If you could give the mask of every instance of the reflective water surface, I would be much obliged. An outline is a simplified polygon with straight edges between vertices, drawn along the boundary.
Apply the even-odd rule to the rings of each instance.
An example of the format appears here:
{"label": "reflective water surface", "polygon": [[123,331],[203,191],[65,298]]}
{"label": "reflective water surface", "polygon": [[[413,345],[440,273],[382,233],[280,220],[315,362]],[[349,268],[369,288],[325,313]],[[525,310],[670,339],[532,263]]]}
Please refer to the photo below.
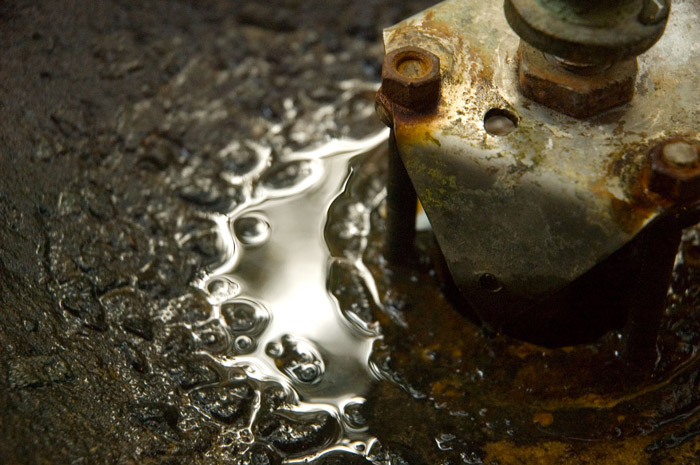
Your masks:
{"label": "reflective water surface", "polygon": [[[270,167],[271,161],[261,162],[246,175],[235,180],[249,195],[227,215],[215,216],[226,257],[222,264],[198,281],[196,285],[206,291],[213,310],[211,318],[192,330],[201,337],[204,327],[210,333],[216,333],[204,354],[224,370],[234,370],[262,384],[277,383],[283,386],[289,401],[288,410],[299,412],[327,411],[339,422],[341,432],[328,450],[343,449],[361,454],[369,450],[374,440],[366,431],[364,420],[358,413],[364,395],[375,378],[369,360],[373,344],[379,336],[378,325],[343,315],[336,300],[328,290],[329,271],[334,263],[343,262],[358,269],[358,275],[366,277],[365,287],[373,289],[374,284],[360,259],[361,249],[356,257],[333,257],[324,238],[330,204],[343,192],[351,170],[351,162],[359,156],[384,148],[388,132],[383,131],[362,141],[333,141],[315,150],[285,156]],[[369,233],[369,213],[376,205],[365,206],[357,202],[352,220],[332,225],[336,234],[359,241]],[[239,437],[253,444],[252,430],[249,426]]]}

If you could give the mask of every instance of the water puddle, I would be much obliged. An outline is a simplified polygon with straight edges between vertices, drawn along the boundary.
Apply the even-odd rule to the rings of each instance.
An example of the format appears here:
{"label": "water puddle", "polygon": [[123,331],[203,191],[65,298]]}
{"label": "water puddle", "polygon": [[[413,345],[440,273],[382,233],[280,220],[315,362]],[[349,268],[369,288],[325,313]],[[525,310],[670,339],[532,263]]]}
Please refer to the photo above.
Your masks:
{"label": "water puddle", "polygon": [[[364,455],[375,441],[369,434],[358,409],[375,378],[369,360],[374,342],[380,337],[378,325],[342,313],[336,298],[330,293],[328,284],[331,267],[340,263],[357,268],[357,275],[363,277],[366,289],[374,289],[372,278],[362,263],[362,240],[369,232],[369,214],[383,198],[382,192],[375,196],[372,205],[355,204],[352,220],[334,225],[335,233],[358,242],[354,257],[333,257],[324,237],[327,226],[329,208],[343,191],[350,176],[352,162],[358,157],[384,148],[389,132],[384,131],[361,141],[334,141],[316,150],[286,156],[271,165],[269,158],[246,175],[234,180],[247,194],[244,201],[227,215],[214,215],[225,250],[225,261],[195,284],[207,293],[213,311],[211,318],[191,329],[207,349],[202,353],[222,369],[243,371],[246,377],[263,385],[270,383],[281,385],[290,400],[288,410],[294,412],[329,412],[340,425],[340,434],[324,452],[341,449]],[[252,427],[248,424],[241,438],[253,444]],[[309,457],[288,458],[287,463],[304,460]],[[375,292],[375,304],[380,305]]]}

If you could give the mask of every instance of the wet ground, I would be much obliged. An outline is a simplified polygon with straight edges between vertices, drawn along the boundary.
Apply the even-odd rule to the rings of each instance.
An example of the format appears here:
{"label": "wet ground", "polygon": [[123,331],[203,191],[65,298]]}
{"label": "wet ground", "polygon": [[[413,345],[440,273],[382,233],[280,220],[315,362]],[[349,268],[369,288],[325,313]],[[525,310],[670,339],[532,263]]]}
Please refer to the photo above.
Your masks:
{"label": "wet ground", "polygon": [[2,2],[0,8],[0,262],[0,463],[278,464],[311,461],[317,464],[490,464],[697,463],[700,397],[697,359],[700,256],[697,232],[687,232],[660,341],[661,357],[651,376],[641,376],[619,356],[623,341],[614,333],[589,346],[547,350],[488,334],[459,315],[441,290],[440,267],[430,232],[420,233],[418,258],[411,268],[390,267],[382,256],[386,132],[374,116],[374,96],[383,52],[379,30],[429,5],[427,1],[132,2]]}
{"label": "wet ground", "polygon": [[[256,157],[263,153],[269,162],[338,137],[364,137],[382,129],[373,117],[373,95],[382,53],[380,29],[428,5],[427,1],[275,1],[153,1],[44,2],[6,1],[0,4],[0,229],[0,430],[2,463],[278,463],[280,454],[307,454],[336,439],[339,424],[327,413],[313,412],[290,417],[278,412],[287,399],[272,384],[256,419],[256,427],[271,446],[248,446],[234,436],[252,402],[263,388],[202,363],[195,328],[210,317],[213,305],[195,283],[224,257],[214,216],[232,211],[246,196],[234,178],[259,170]],[[230,384],[189,393],[195,386]]]}

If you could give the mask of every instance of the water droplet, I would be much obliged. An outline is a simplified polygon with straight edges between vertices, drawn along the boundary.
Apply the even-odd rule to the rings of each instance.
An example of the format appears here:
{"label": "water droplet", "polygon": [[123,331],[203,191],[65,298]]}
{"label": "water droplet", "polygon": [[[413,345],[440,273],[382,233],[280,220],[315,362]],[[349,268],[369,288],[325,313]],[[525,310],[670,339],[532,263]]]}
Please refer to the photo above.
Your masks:
{"label": "water droplet", "polygon": [[254,327],[255,323],[255,310],[252,306],[245,304],[226,304],[222,306],[222,314],[230,328],[234,331],[248,331]]}
{"label": "water droplet", "polygon": [[221,307],[221,314],[230,330],[235,333],[243,333],[257,335],[261,333],[265,329],[269,322],[270,318],[269,313],[264,309],[250,301],[241,300],[223,303]]}
{"label": "water droplet", "polygon": [[343,410],[343,414],[347,423],[351,428],[356,429],[363,429],[366,425],[367,421],[363,414],[362,415],[361,409],[363,404],[359,402],[353,402],[346,404]]}
{"label": "water droplet", "polygon": [[218,302],[229,299],[238,294],[239,290],[239,285],[231,280],[224,278],[216,278],[209,282],[207,286],[207,290],[214,301]]}
{"label": "water droplet", "polygon": [[448,451],[453,449],[453,445],[448,444],[456,438],[456,436],[452,434],[447,433],[443,433],[436,437],[435,440],[438,447],[441,451]]}
{"label": "water droplet", "polygon": [[275,343],[270,343],[266,348],[266,353],[270,356],[276,359],[276,363],[279,369],[292,379],[303,384],[315,384],[320,381],[325,372],[325,365],[319,352],[311,342],[295,338],[289,335],[284,335],[281,339],[281,344]]}
{"label": "water droplet", "polygon": [[313,160],[298,160],[283,164],[277,167],[271,169],[264,173],[260,181],[262,186],[269,190],[284,194],[301,191],[312,185],[322,175],[322,169],[320,164]]}
{"label": "water droplet", "polygon": [[233,226],[236,237],[240,240],[240,242],[248,246],[258,246],[264,244],[269,238],[271,234],[271,227],[268,221],[260,215],[255,215],[253,214],[236,219]]}
{"label": "water droplet", "polygon": [[213,321],[194,329],[195,334],[198,339],[198,346],[203,349],[211,353],[220,353],[225,351],[228,345],[229,336],[225,328],[217,321]]}
{"label": "water droplet", "polygon": [[27,332],[34,332],[38,330],[39,326],[39,325],[38,321],[29,319],[25,319],[22,323],[24,328]]}
{"label": "water droplet", "polygon": [[308,363],[297,365],[291,370],[292,372],[298,380],[304,383],[312,383],[317,380],[320,375],[320,367],[314,364]]}
{"label": "water droplet", "polygon": [[241,335],[236,338],[234,342],[234,346],[237,353],[242,354],[249,354],[254,350],[255,346],[255,341],[249,336],[245,335]]}
{"label": "water droplet", "polygon": [[252,432],[249,428],[245,428],[247,429],[243,429],[238,432],[238,436],[240,441],[247,444],[250,444],[254,442],[254,436]]}
{"label": "water droplet", "polygon": [[250,175],[259,170],[269,159],[271,152],[269,148],[263,147],[253,143],[249,142],[244,145],[237,141],[233,141],[221,150],[217,155],[218,158],[223,159],[224,170],[221,174],[221,177],[233,183],[241,181],[241,177]]}
{"label": "water droplet", "polygon": [[265,351],[268,356],[274,359],[280,358],[284,352],[283,346],[279,343],[276,342],[272,342],[267,344]]}

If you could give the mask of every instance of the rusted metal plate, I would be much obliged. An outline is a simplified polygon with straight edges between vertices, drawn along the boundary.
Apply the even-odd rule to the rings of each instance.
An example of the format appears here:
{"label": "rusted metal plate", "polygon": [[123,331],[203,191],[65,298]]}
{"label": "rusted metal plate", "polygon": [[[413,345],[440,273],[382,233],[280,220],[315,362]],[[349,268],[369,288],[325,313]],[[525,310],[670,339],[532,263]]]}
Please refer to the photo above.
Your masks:
{"label": "rusted metal plate", "polygon": [[[519,40],[506,21],[501,3],[466,0],[448,0],[384,32],[387,52],[406,46],[419,46],[439,56],[443,78],[441,99],[434,113],[418,115],[394,111],[394,124],[399,150],[458,286],[476,307],[489,309],[491,323],[499,324],[501,311],[542,298],[564,287],[629,241],[652,220],[665,212],[670,204],[646,192],[649,150],[663,140],[672,137],[700,139],[700,95],[696,84],[700,69],[700,2],[676,1],[665,35],[653,49],[638,59],[640,71],[633,102],[588,120],[576,120],[528,100],[518,90],[517,55]],[[493,108],[517,122],[517,128],[507,135],[495,136],[485,131],[484,116]]]}

